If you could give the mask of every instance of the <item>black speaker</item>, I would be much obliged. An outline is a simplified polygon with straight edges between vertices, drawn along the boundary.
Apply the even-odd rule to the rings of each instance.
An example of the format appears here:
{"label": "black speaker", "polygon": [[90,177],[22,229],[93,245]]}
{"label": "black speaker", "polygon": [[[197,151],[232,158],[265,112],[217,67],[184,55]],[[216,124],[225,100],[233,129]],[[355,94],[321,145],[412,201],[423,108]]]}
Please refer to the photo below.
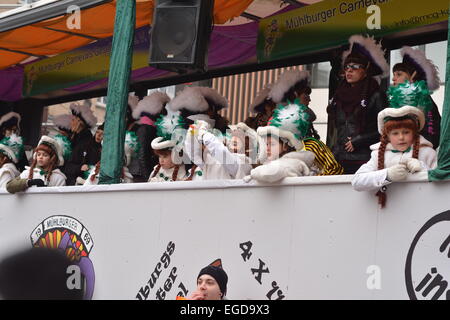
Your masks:
{"label": "black speaker", "polygon": [[214,0],[159,0],[157,5],[154,10],[153,24],[150,33],[151,38],[150,45],[150,56],[149,65],[159,69],[174,71],[180,73],[184,73],[190,70],[204,72],[207,68],[208,49],[212,25],[214,4]]}

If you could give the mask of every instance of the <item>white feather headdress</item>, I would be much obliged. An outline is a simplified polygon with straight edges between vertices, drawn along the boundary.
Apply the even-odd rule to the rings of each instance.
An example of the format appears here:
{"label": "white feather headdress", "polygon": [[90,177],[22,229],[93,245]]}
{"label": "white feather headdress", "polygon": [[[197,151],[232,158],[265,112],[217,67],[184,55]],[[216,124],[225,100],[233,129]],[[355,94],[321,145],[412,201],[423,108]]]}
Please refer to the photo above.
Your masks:
{"label": "white feather headdress", "polygon": [[431,60],[427,59],[424,52],[418,49],[414,49],[408,46],[404,46],[401,50],[401,54],[403,58],[403,63],[413,64],[415,68],[420,68],[423,73],[425,74],[426,80],[427,85],[429,90],[434,91],[440,88],[440,80],[438,71],[437,66],[433,64]]}

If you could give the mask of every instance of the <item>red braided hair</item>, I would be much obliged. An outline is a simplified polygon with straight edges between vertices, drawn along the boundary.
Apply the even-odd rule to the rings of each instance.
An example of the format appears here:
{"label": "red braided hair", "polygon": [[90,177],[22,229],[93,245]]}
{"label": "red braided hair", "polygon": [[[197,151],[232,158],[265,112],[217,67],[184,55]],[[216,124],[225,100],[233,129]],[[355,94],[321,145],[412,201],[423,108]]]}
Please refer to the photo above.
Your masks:
{"label": "red braided hair", "polygon": [[[417,122],[414,119],[408,118],[404,119],[398,120],[395,119],[389,120],[385,123],[380,141],[381,142],[378,151],[378,170],[381,170],[385,168],[385,157],[386,147],[389,142],[389,134],[392,130],[397,129],[402,129],[404,128],[412,130],[414,135],[413,146],[413,158],[418,159],[420,144],[420,135]],[[386,203],[387,197],[386,191],[380,190],[375,194],[378,198],[378,202],[383,209]]]}

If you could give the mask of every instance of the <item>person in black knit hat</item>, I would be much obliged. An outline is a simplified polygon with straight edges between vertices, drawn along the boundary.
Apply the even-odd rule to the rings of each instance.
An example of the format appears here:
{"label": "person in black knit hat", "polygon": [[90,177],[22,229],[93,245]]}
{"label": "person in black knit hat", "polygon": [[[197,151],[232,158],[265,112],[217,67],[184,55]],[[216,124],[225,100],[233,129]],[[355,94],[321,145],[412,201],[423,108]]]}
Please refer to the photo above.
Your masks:
{"label": "person in black knit hat", "polygon": [[187,300],[223,300],[227,292],[228,277],[226,273],[221,266],[208,265],[201,270],[197,278],[197,288]]}

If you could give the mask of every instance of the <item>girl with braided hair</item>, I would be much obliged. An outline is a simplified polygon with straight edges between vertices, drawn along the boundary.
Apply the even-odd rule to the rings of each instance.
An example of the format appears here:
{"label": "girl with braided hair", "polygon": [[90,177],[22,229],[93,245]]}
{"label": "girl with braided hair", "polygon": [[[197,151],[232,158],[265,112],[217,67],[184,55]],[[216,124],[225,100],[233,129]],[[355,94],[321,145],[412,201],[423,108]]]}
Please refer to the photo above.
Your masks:
{"label": "girl with braided hair", "polygon": [[25,167],[25,170],[20,175],[20,176],[8,182],[6,187],[8,192],[13,193],[24,191],[30,187],[35,186],[41,187],[50,186],[66,186],[66,176],[57,168],[64,165],[63,148],[54,138],[43,136],[42,137],[34,151],[33,160],[31,167]]}
{"label": "girl with braided hair", "polygon": [[437,163],[437,156],[432,144],[419,133],[425,123],[425,118],[423,112],[419,108],[411,106],[405,106],[398,108],[387,108],[378,114],[378,126],[381,137],[381,142],[371,146],[371,159],[357,171],[352,181],[353,188],[358,191],[370,191],[380,189],[376,194],[379,199],[379,204],[383,208],[386,202],[386,186],[391,183],[404,180],[411,174],[424,170],[430,170],[436,167]]}

